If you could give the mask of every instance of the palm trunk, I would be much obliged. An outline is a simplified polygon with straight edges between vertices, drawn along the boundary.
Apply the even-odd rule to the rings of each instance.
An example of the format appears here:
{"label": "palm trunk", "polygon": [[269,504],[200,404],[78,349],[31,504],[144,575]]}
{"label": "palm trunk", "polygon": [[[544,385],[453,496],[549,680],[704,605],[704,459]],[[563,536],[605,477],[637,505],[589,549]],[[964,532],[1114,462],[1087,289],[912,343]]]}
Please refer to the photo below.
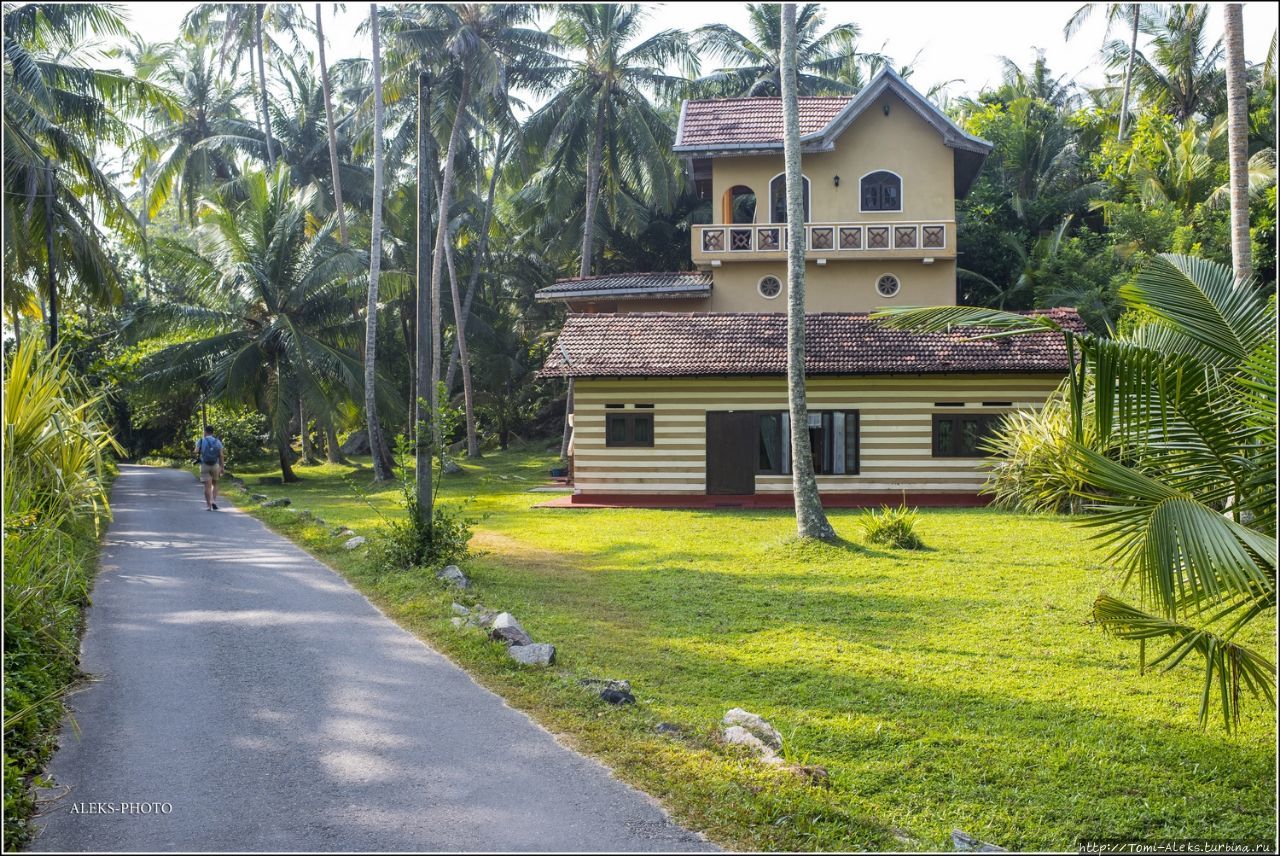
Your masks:
{"label": "palm trunk", "polygon": [[281,438],[278,442],[278,454],[282,477],[282,481],[286,483],[294,483],[299,481],[290,464],[288,458],[289,452],[287,443],[285,439]]}
{"label": "palm trunk", "polygon": [[429,322],[433,312],[433,293],[428,269],[431,252],[430,222],[431,196],[436,167],[430,124],[431,100],[431,81],[426,71],[418,74],[417,226],[415,310],[414,423],[415,451],[415,496],[420,525],[430,529],[432,518],[433,443],[432,438],[432,387],[429,376],[431,362]]}
{"label": "palm trunk", "polygon": [[48,300],[46,318],[48,329],[48,343],[51,351],[57,347],[59,336],[59,315],[56,268],[56,257],[54,236],[55,232],[54,223],[55,191],[54,172],[51,159],[45,158],[45,227],[46,265]]}
{"label": "palm trunk", "polygon": [[1243,32],[1241,4],[1227,4],[1224,8],[1228,126],[1232,261],[1236,281],[1248,280],[1252,275],[1252,266],[1249,221],[1248,137],[1249,127],[1247,84],[1243,51]]}
{"label": "palm trunk", "polygon": [[[505,147],[505,135],[500,134],[498,139],[493,169],[491,173],[479,238],[465,296],[459,323],[460,329],[465,330],[468,322],[484,263],[488,256],[489,237],[495,200],[498,169]],[[459,341],[455,340],[445,376],[445,389],[452,389],[453,381],[457,369],[459,354]]]}
{"label": "palm trunk", "polygon": [[366,323],[364,382],[365,412],[369,435],[375,481],[391,480],[392,474],[383,455],[385,448],[376,407],[376,344],[379,278],[381,261],[383,172],[383,116],[380,39],[377,4],[371,4],[372,60],[374,83],[373,176],[373,196],[372,200],[370,262]]}
{"label": "palm trunk", "polygon": [[782,68],[781,89],[784,124],[784,154],[786,177],[788,244],[788,390],[791,432],[793,493],[797,520],[797,534],[802,539],[834,540],[835,534],[823,509],[816,479],[809,436],[805,381],[805,231],[796,72],[796,9],[794,4],[783,4],[781,31]]}
{"label": "palm trunk", "polygon": [[275,151],[270,122],[262,31],[262,22],[265,8],[263,4],[255,4],[255,45],[258,67],[261,94],[260,105],[268,158],[268,163],[274,166],[275,160]]}
{"label": "palm trunk", "polygon": [[591,275],[594,246],[596,212],[598,207],[600,178],[603,150],[607,92],[601,91],[592,140],[592,149],[588,165],[586,194],[583,229],[583,239],[581,251],[580,276],[586,277]]}
{"label": "palm trunk", "polygon": [[304,404],[300,396],[298,402],[298,411],[300,444],[302,456],[302,463],[308,465],[313,465],[317,463],[315,458],[314,451],[310,438]]}
{"label": "palm trunk", "polygon": [[338,220],[340,243],[345,246],[347,242],[347,228],[343,202],[336,138],[336,130],[334,120],[330,85],[326,62],[324,40],[322,25],[322,4],[316,3],[316,19],[319,63],[320,67],[322,88],[325,105],[326,123],[335,208]]}
{"label": "palm trunk", "polygon": [[480,457],[474,412],[472,382],[465,328],[462,322],[460,304],[460,293],[456,274],[453,248],[450,244],[446,249],[451,292],[451,298],[455,316],[455,337],[459,350],[464,392],[464,412],[467,447],[467,456],[471,458]]}
{"label": "palm trunk", "polygon": [[463,70],[457,108],[446,153],[440,190],[437,214],[437,229],[434,244],[430,284],[432,289],[431,338],[431,399],[433,439],[438,446],[442,444],[439,422],[438,382],[441,377],[441,329],[442,325],[439,292],[442,281],[442,271],[444,263],[444,251],[448,241],[448,210],[452,195],[455,172],[455,161],[463,129],[466,123],[467,107],[471,84],[471,70],[468,65]]}
{"label": "palm trunk", "polygon": [[1135,3],[1133,7],[1133,18],[1131,34],[1130,50],[1126,66],[1125,78],[1118,134],[1118,140],[1123,140],[1127,124],[1131,92],[1132,78],[1139,28],[1141,4]]}
{"label": "palm trunk", "polygon": [[346,463],[346,460],[342,453],[337,437],[336,430],[330,421],[325,423],[326,460],[330,463]]}

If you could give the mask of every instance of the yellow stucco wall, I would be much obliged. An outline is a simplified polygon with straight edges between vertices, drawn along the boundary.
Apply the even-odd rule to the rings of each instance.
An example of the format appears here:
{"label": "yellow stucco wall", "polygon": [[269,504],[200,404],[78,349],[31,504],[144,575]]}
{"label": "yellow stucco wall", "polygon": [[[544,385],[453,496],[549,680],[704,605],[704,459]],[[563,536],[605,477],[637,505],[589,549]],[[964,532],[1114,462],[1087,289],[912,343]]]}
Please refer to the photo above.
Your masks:
{"label": "yellow stucco wall", "polygon": [[[896,95],[887,92],[876,104],[868,109],[836,140],[835,151],[803,155],[801,168],[810,181],[811,222],[870,222],[886,220],[951,221],[955,216],[954,183],[954,154],[937,131]],[[756,223],[770,223],[768,209],[769,181],[784,170],[782,154],[742,157],[717,157],[712,160],[713,221],[721,223],[721,202],[724,192],[737,184],[749,187],[757,194]],[[888,170],[902,176],[902,210],[898,212],[860,212],[860,177],[876,170]],[[840,176],[840,187],[834,187],[834,176]],[[882,109],[885,103],[891,108],[887,116]]]}

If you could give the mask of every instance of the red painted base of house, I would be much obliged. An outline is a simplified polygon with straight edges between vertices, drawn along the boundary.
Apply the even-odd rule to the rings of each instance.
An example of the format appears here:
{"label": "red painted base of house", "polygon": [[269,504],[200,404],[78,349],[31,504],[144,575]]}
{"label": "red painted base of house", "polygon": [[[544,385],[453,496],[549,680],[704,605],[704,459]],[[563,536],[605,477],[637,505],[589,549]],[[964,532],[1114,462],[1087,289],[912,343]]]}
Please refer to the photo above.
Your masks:
{"label": "red painted base of house", "polygon": [[[723,508],[772,509],[793,507],[793,499],[790,493],[766,493],[750,495],[712,495],[638,494],[583,494],[563,495],[536,505],[543,508],[618,508],[693,509]],[[906,505],[916,507],[981,507],[990,504],[990,497],[970,493],[908,493],[904,496]],[[856,508],[879,507],[883,505],[897,506],[904,501],[903,493],[829,493],[821,496],[825,508]]]}

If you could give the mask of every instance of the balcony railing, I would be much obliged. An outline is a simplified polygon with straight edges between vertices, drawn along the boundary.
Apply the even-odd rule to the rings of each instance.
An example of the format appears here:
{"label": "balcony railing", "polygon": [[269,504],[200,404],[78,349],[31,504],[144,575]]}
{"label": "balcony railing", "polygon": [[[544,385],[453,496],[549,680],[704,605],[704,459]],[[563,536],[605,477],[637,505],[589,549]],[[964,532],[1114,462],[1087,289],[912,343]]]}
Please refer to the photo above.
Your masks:
{"label": "balcony railing", "polygon": [[[837,223],[810,223],[805,225],[806,255],[836,258],[854,258],[954,256],[954,221],[929,222]],[[710,224],[693,227],[693,258],[696,263],[720,259],[768,259],[784,257],[789,243],[786,224]]]}

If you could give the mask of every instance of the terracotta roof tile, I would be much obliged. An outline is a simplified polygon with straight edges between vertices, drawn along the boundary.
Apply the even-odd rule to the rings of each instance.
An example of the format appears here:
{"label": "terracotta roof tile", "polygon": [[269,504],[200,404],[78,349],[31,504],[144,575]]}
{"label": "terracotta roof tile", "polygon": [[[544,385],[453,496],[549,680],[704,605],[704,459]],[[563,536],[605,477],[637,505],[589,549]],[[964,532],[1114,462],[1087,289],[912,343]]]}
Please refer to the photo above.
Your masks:
{"label": "terracotta roof tile", "polygon": [[679,272],[627,273],[563,279],[535,292],[536,300],[545,301],[597,297],[620,298],[636,298],[654,295],[669,297],[704,297],[710,294],[712,287],[712,278],[709,273],[698,271]]}
{"label": "terracotta roof tile", "polygon": [[[540,372],[543,377],[633,377],[784,374],[786,369],[786,315],[779,313],[666,313],[574,314],[567,317],[557,345]],[[974,340],[975,330],[923,334],[887,329],[863,313],[823,313],[806,317],[806,372],[815,375],[914,374],[1012,372],[1065,372],[1069,363],[1062,335],[1050,332]],[[1074,309],[1056,309],[1045,312],[1065,327],[1079,332],[1085,329]]]}
{"label": "terracotta roof tile", "polygon": [[[783,124],[781,98],[737,98],[687,101],[684,109],[677,146],[711,147],[749,143],[781,143]],[[804,135],[822,131],[852,100],[851,96],[803,97],[799,99],[800,133]]]}

